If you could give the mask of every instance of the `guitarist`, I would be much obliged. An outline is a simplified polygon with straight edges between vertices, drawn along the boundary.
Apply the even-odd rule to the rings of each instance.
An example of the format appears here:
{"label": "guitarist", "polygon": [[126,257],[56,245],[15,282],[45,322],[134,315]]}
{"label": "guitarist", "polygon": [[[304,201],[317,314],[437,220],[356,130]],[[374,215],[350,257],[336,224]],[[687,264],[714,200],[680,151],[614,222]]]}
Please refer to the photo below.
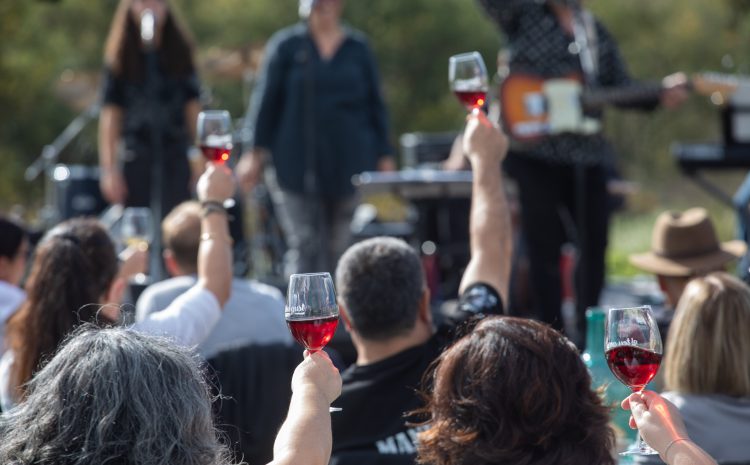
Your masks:
{"label": "guitarist", "polygon": [[[567,212],[575,225],[579,254],[576,278],[578,340],[582,342],[585,331],[584,311],[589,306],[597,305],[604,282],[609,213],[605,174],[606,163],[612,163],[613,149],[600,133],[587,135],[563,133],[515,149],[508,154],[504,168],[519,184],[522,226],[529,254],[532,292],[535,311],[540,319],[559,329],[564,329],[561,314],[561,280],[559,264],[561,246],[568,239],[560,213]],[[546,79],[576,74],[581,76],[587,88],[620,86],[633,84],[615,41],[603,25],[579,5],[578,0],[478,0],[486,12],[498,25],[506,37],[510,52],[510,71],[533,74]],[[650,110],[660,105],[667,108],[675,108],[687,98],[686,76],[681,72],[663,78],[663,90],[658,98],[628,103],[628,107]]]}

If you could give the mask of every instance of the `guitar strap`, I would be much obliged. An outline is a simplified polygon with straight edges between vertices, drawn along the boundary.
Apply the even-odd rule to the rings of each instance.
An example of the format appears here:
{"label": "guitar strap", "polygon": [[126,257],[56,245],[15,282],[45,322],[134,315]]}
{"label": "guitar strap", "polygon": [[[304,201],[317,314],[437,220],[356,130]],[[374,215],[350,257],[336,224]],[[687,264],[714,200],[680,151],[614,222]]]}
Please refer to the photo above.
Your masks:
{"label": "guitar strap", "polygon": [[584,80],[588,87],[595,87],[597,81],[599,64],[598,55],[598,39],[594,17],[591,13],[578,7],[574,9],[573,20],[573,29],[575,42],[578,48],[578,55],[584,75]]}

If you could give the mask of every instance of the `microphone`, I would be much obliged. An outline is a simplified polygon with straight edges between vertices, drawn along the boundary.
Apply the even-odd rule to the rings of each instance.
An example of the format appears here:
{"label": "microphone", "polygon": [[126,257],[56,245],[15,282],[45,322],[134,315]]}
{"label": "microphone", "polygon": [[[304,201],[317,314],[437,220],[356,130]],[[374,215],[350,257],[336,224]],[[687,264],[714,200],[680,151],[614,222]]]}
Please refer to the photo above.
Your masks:
{"label": "microphone", "polygon": [[153,48],[154,42],[155,22],[156,19],[154,13],[151,9],[145,9],[141,15],[140,28],[140,34],[142,43],[147,50]]}
{"label": "microphone", "polygon": [[304,20],[308,19],[311,13],[312,9],[316,2],[316,0],[299,0],[299,7],[298,9],[299,17]]}

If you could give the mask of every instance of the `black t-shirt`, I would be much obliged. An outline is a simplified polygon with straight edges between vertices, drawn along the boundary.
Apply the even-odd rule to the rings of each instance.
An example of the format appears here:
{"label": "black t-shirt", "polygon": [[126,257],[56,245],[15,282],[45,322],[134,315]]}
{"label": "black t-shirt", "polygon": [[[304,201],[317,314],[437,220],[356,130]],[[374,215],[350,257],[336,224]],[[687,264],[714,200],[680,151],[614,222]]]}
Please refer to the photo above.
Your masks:
{"label": "black t-shirt", "polygon": [[333,403],[338,407],[343,407],[343,412],[332,413],[333,443],[331,465],[390,465],[413,464],[416,456],[416,439],[421,427],[407,426],[407,422],[418,422],[418,418],[406,418],[405,413],[422,406],[423,402],[417,394],[423,375],[429,366],[452,340],[456,328],[468,320],[486,315],[503,313],[502,299],[492,287],[482,282],[471,285],[460,297],[458,311],[446,319],[435,335],[424,344],[410,348],[388,358],[372,364],[363,366],[354,365],[342,373],[343,383],[342,395]]}

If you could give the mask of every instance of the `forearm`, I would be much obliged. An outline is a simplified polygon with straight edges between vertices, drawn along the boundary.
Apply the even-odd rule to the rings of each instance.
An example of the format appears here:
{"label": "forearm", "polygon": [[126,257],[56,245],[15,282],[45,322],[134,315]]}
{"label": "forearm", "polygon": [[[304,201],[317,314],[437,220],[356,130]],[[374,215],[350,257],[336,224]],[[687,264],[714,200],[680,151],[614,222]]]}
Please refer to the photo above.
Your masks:
{"label": "forearm", "polygon": [[232,241],[229,231],[226,214],[213,212],[203,217],[201,224],[201,238],[198,261],[198,278],[201,285],[214,294],[222,306],[229,299],[232,277]]}
{"label": "forearm", "polygon": [[274,459],[271,463],[275,465],[327,465],[331,454],[332,440],[330,414],[328,410],[329,404],[323,395],[308,390],[293,394],[290,404],[289,413],[276,438],[274,445]]}
{"label": "forearm", "polygon": [[501,168],[495,163],[478,160],[473,163],[473,175],[472,200],[470,219],[470,235],[471,259],[461,283],[461,292],[474,282],[482,281],[494,286],[507,305],[508,283],[510,272],[510,256],[512,252],[512,242],[509,212],[503,186]]}
{"label": "forearm", "polygon": [[100,169],[104,171],[108,171],[116,167],[116,158],[117,148],[120,138],[120,128],[122,115],[120,109],[112,106],[105,106],[101,112],[99,122],[99,136],[98,140],[99,158]]}
{"label": "forearm", "polygon": [[188,130],[189,142],[191,145],[196,140],[197,132],[196,133],[197,121],[197,117],[201,110],[201,106],[199,100],[190,100],[185,106],[185,122],[187,130]]}
{"label": "forearm", "polygon": [[692,441],[678,441],[666,450],[667,454],[665,458],[665,462],[670,465],[716,465],[716,461]]}

